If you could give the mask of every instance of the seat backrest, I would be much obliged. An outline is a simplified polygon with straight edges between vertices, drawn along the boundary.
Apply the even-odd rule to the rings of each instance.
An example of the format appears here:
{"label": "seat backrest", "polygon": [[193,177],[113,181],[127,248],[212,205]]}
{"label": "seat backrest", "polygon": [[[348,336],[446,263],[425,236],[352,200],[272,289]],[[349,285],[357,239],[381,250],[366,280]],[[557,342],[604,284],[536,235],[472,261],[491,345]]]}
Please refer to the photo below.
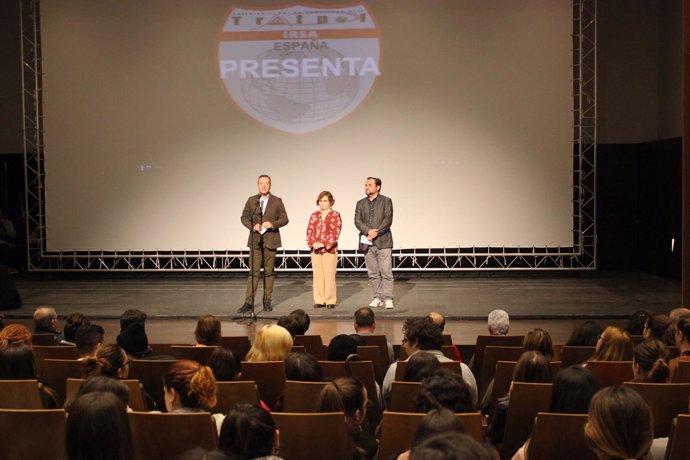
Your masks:
{"label": "seat backrest", "polygon": [[219,347],[213,346],[202,346],[172,345],[170,349],[172,355],[178,359],[190,360],[195,361],[205,366],[213,351]]}
{"label": "seat backrest", "polygon": [[0,380],[0,408],[7,409],[43,409],[43,404],[37,380]]}
{"label": "seat backrest", "polygon": [[84,373],[83,370],[83,362],[78,360],[48,359],[43,360],[42,373],[39,377],[48,383],[60,397],[64,402],[66,397],[66,382],[68,378],[82,378]]}
{"label": "seat backrest", "polygon": [[326,358],[324,351],[324,345],[322,339],[320,335],[296,335],[293,340],[293,344],[299,346],[304,346],[307,352],[311,354],[317,358],[317,360],[322,360]]}
{"label": "seat backrest", "polygon": [[[119,380],[128,387],[129,393],[129,397],[128,406],[135,411],[146,411],[147,409],[144,402],[141,386],[138,380]],[[74,396],[77,392],[84,381],[84,379],[80,379],[68,378],[66,384],[66,398],[64,402],[71,401]]]}
{"label": "seat backrest", "polygon": [[495,410],[498,399],[506,395],[510,388],[510,385],[513,379],[514,372],[517,362],[515,361],[497,361],[494,379],[494,381],[488,403],[488,413],[493,414]]}
{"label": "seat backrest", "polygon": [[457,358],[456,354],[455,353],[455,349],[454,345],[442,345],[441,350],[445,357],[452,360],[456,360]]}
{"label": "seat backrest", "polygon": [[484,353],[486,346],[523,346],[524,336],[520,335],[507,335],[503,336],[497,335],[478,335],[477,338],[474,353],[474,366],[472,370],[477,378],[479,378],[479,374],[482,368],[483,363]]}
{"label": "seat backrest", "polygon": [[552,389],[552,384],[530,383],[514,382],[513,385],[506,420],[501,459],[511,459],[515,453],[528,438],[532,430],[534,419],[538,412],[547,412],[549,408]]}
{"label": "seat backrest", "polygon": [[373,365],[372,361],[359,360],[361,361],[349,361],[347,364],[349,375],[360,380],[367,390],[368,398],[371,402],[371,406],[367,411],[367,418],[369,422],[369,426],[372,435],[374,435],[374,431],[380,423],[383,410],[381,399],[378,396],[379,391],[376,384]]}
{"label": "seat backrest", "polygon": [[197,413],[173,413],[128,412],[128,416],[136,460],[166,460],[174,458],[183,452],[199,447],[209,450],[214,450],[217,446],[218,435],[215,422],[210,413],[205,412]]}
{"label": "seat backrest", "polygon": [[387,370],[389,365],[387,355],[384,357],[381,353],[381,349],[376,345],[368,345],[366,346],[357,346],[357,353],[361,358],[363,360],[371,361],[374,368],[375,379],[381,386]]}
{"label": "seat backrest", "polygon": [[561,347],[560,355],[560,359],[563,363],[563,368],[566,368],[574,364],[581,364],[585,362],[595,354],[595,346],[566,346]]}
{"label": "seat backrest", "polygon": [[690,383],[690,361],[683,360],[679,360],[673,379],[673,383]]}
{"label": "seat backrest", "polygon": [[647,403],[653,415],[655,438],[663,437],[667,437],[670,432],[672,421],[678,414],[684,414],[688,412],[688,402],[690,398],[690,383],[684,384],[645,383],[627,382],[623,384],[638,392]]}
{"label": "seat backrest", "polygon": [[58,359],[75,360],[81,357],[75,346],[40,346],[34,345],[33,348],[35,358],[36,372],[38,376],[43,376],[43,364],[45,359]]}
{"label": "seat backrest", "polygon": [[[440,361],[441,368],[442,368],[457,374],[462,375],[461,364],[459,361]],[[407,364],[407,361],[398,361],[396,368],[395,376],[395,380],[399,381],[403,381],[406,368]]]}
{"label": "seat backrest", "polygon": [[279,404],[283,397],[285,381],[286,379],[284,361],[274,361],[252,362],[242,361],[241,366],[243,379],[252,380],[256,383],[260,399],[273,410],[279,409]]}
{"label": "seat backrest", "polygon": [[496,363],[499,361],[518,361],[523,352],[523,347],[507,346],[499,346],[487,345],[484,350],[484,355],[480,374],[477,379],[480,398],[480,401],[486,391],[486,389],[495,375]]}
{"label": "seat backrest", "polygon": [[287,413],[273,412],[272,416],[280,433],[280,457],[286,460],[309,460],[318,459],[341,460],[352,460],[353,456],[345,423],[345,417],[342,412],[330,413],[315,413],[311,414],[297,413]]}
{"label": "seat backrest", "polygon": [[452,336],[449,334],[442,334],[443,345],[449,346],[454,344],[453,343]]}
{"label": "seat backrest", "polygon": [[[387,459],[392,455],[409,449],[415,433],[420,422],[426,414],[420,413],[406,413],[387,411],[384,412],[381,427],[381,433],[378,458],[383,459]],[[456,416],[464,426],[468,435],[472,437],[478,442],[483,443],[482,422],[482,417],[480,413],[474,413],[456,414]]]}
{"label": "seat backrest", "polygon": [[317,413],[317,402],[322,389],[327,385],[327,382],[311,382],[293,381],[287,380],[285,383],[285,388],[283,406],[283,411],[295,413]]}
{"label": "seat backrest", "polygon": [[602,387],[617,385],[632,380],[634,376],[632,366],[632,361],[589,361],[586,366],[598,380]]}
{"label": "seat backrest", "polygon": [[217,382],[217,405],[210,411],[213,413],[220,413],[227,414],[234,408],[237,403],[243,403],[258,404],[258,395],[255,381],[249,381],[241,381]]}
{"label": "seat backrest", "polygon": [[291,348],[290,353],[306,353],[306,348],[303,346],[294,346],[294,344]]}
{"label": "seat backrest", "polygon": [[237,353],[240,358],[240,360],[244,360],[247,354],[251,347],[251,343],[248,336],[224,336],[220,338],[218,345],[224,348],[227,348]]}
{"label": "seat backrest", "polygon": [[597,460],[598,458],[585,439],[583,428],[588,418],[587,414],[560,414],[539,412],[535,421],[534,430],[529,447],[529,458],[542,459],[571,458],[581,460]]}
{"label": "seat backrest", "polygon": [[331,361],[319,360],[319,364],[324,378],[329,379],[349,376],[349,371],[347,363],[340,361]]}
{"label": "seat backrest", "polygon": [[55,346],[59,345],[59,339],[54,334],[46,333],[40,333],[36,334],[32,334],[32,345],[49,346]]}
{"label": "seat backrest", "polygon": [[143,385],[144,391],[148,393],[154,401],[159,411],[166,412],[163,388],[163,378],[168,368],[171,364],[176,362],[176,360],[138,360],[134,359],[130,366],[129,378],[137,380]]}
{"label": "seat backrest", "polygon": [[687,460],[690,449],[690,415],[681,414],[674,421],[672,431],[668,441],[665,458],[665,460]]}
{"label": "seat backrest", "polygon": [[388,341],[386,336],[381,334],[374,334],[372,335],[361,335],[361,336],[365,343],[369,346],[378,346],[380,350],[381,355],[384,359],[384,362],[388,365],[390,365],[390,359],[388,349]]}
{"label": "seat backrest", "polygon": [[421,389],[421,383],[417,382],[410,382],[394,381],[392,383],[390,397],[387,408],[388,411],[397,412],[413,413],[416,412],[417,401],[417,397]]}
{"label": "seat backrest", "polygon": [[154,355],[174,356],[172,350],[173,344],[167,343],[149,343],[149,347],[153,350]]}
{"label": "seat backrest", "polygon": [[8,440],[3,443],[0,452],[0,458],[10,460],[33,459],[45,459],[66,460],[65,441],[66,414],[63,409],[33,410],[0,409],[0,430]]}

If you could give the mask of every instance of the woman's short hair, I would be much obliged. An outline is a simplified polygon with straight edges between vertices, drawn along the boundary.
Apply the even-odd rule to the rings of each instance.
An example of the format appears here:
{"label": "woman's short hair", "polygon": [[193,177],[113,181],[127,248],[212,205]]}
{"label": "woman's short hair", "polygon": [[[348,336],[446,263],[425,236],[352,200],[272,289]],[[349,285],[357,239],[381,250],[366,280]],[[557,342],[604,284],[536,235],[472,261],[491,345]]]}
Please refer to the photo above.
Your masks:
{"label": "woman's short hair", "polygon": [[345,361],[349,356],[357,353],[357,344],[354,338],[345,334],[338,334],[330,342],[327,351],[327,357],[329,361]]}
{"label": "woman's short hair", "polygon": [[257,405],[253,405],[241,403],[236,405],[225,418],[221,427],[219,439],[219,449],[232,458],[244,458],[249,459],[268,456],[274,452],[276,427],[271,414]]}
{"label": "woman's short hair", "polygon": [[285,360],[285,372],[287,381],[288,380],[314,382],[319,382],[323,381],[323,374],[317,359],[311,354],[304,352],[293,352],[288,355]]}
{"label": "woman's short hair", "polygon": [[4,327],[0,332],[0,350],[11,344],[23,344],[29,347],[32,347],[32,333],[25,325],[14,323],[16,324],[10,324]]}
{"label": "woman's short hair", "polygon": [[650,317],[651,316],[649,312],[643,310],[639,310],[634,312],[631,316],[627,325],[624,330],[633,335],[642,335],[645,325]]}
{"label": "woman's short hair", "polygon": [[643,457],[649,452],[654,436],[654,431],[651,412],[647,404],[636,391],[623,385],[617,385],[604,388],[595,394],[591,401],[588,420],[584,428],[585,437],[599,458],[606,459],[638,459]]}
{"label": "woman's short hair", "polygon": [[668,383],[670,372],[668,364],[669,352],[665,344],[656,338],[649,338],[638,344],[635,348],[633,354],[633,362],[639,366],[641,374],[635,377],[633,381],[639,382],[656,383]]}
{"label": "woman's short hair", "polygon": [[489,313],[487,320],[488,328],[490,333],[496,335],[506,335],[509,330],[509,314],[505,310],[499,309],[495,309]]}
{"label": "woman's short hair", "polygon": [[555,354],[552,340],[550,334],[545,330],[541,328],[535,328],[527,333],[523,342],[523,351],[537,351],[546,357],[547,360],[551,361]]}
{"label": "woman's short hair", "polygon": [[610,326],[605,329],[600,338],[601,342],[598,349],[588,361],[628,361],[632,360],[633,350],[633,341],[628,332],[614,326]]}
{"label": "woman's short hair", "polygon": [[650,337],[656,338],[663,341],[665,343],[675,345],[670,329],[671,321],[667,315],[663,314],[654,314],[646,322],[645,328],[649,330]]}
{"label": "woman's short hair", "polygon": [[35,357],[32,349],[23,343],[13,343],[0,350],[0,380],[24,380],[36,378],[35,363]]}
{"label": "woman's short hair", "polygon": [[129,359],[125,351],[118,344],[109,344],[99,348],[95,356],[87,358],[82,361],[85,376],[92,376],[101,375],[118,378],[118,372],[129,363]]}
{"label": "woman's short hair", "polygon": [[422,351],[418,351],[407,359],[403,380],[407,382],[420,382],[426,378],[432,376],[442,368],[436,356],[430,353]]}
{"label": "woman's short hair", "polygon": [[550,362],[544,355],[537,351],[527,351],[522,353],[516,364],[513,376],[513,381],[531,383],[548,383],[552,382],[553,376],[552,370]]}
{"label": "woman's short hair", "polygon": [[286,329],[277,325],[264,325],[258,332],[252,346],[246,356],[246,361],[283,361],[291,350],[293,343],[292,337]]}
{"label": "woman's short hair", "polygon": [[335,203],[335,201],[332,194],[328,191],[322,191],[318,196],[316,202],[317,206],[318,205],[320,200],[324,197],[327,197],[331,206]]}
{"label": "woman's short hair", "polygon": [[211,354],[206,364],[212,370],[213,374],[217,381],[236,381],[241,371],[241,361],[238,355],[233,351],[229,349],[221,347],[217,347]]}
{"label": "woman's short hair", "polygon": [[221,337],[221,323],[219,319],[212,315],[206,315],[199,318],[197,324],[194,334],[197,342],[204,345],[213,346],[217,345]]}
{"label": "woman's short hair", "polygon": [[590,370],[577,364],[569,367],[558,372],[553,380],[553,384],[549,412],[558,413],[587,414],[592,396],[599,390],[599,383]]}
{"label": "woman's short hair", "polygon": [[425,379],[421,383],[421,388],[417,398],[416,412],[425,413],[433,409],[447,408],[455,413],[461,413],[474,412],[474,408],[470,389],[460,375],[446,370],[442,370],[431,376]]}
{"label": "woman's short hair", "polygon": [[82,396],[75,400],[70,409],[69,417],[67,417],[65,442],[67,455],[70,460],[104,459],[109,460],[126,460],[134,458],[134,453],[125,405],[112,393],[100,392],[93,392]]}
{"label": "woman's short hair", "polygon": [[179,396],[182,406],[195,409],[199,408],[208,411],[217,404],[216,391],[216,380],[210,368],[202,365],[197,362],[188,360],[180,360],[170,365],[164,377],[164,386],[168,389],[174,389]]}

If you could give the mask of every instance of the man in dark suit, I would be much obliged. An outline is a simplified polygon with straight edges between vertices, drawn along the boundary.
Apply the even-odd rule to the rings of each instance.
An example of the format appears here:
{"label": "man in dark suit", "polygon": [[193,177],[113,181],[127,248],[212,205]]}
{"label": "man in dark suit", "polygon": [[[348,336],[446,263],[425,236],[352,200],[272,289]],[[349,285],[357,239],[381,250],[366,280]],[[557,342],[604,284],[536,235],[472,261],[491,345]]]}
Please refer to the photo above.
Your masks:
{"label": "man in dark suit", "polygon": [[274,268],[277,249],[282,245],[279,229],[288,224],[289,220],[282,199],[270,193],[271,185],[271,178],[267,175],[260,175],[257,182],[259,193],[248,198],[241,216],[241,222],[250,232],[247,246],[251,248],[250,263],[249,261],[250,271],[244,304],[238,309],[238,313],[245,313],[254,311],[254,300],[258,285],[258,281],[261,267],[264,267],[264,283],[263,306],[264,311],[272,311],[272,294],[274,282]]}
{"label": "man in dark suit", "polygon": [[393,240],[390,228],[393,220],[393,207],[391,199],[380,194],[382,182],[380,178],[368,177],[365,183],[365,192],[367,196],[357,202],[355,213],[355,224],[360,233],[359,249],[364,252],[369,281],[373,292],[373,299],[369,306],[373,308],[385,305],[386,310],[394,308],[393,301],[393,288],[392,255]]}

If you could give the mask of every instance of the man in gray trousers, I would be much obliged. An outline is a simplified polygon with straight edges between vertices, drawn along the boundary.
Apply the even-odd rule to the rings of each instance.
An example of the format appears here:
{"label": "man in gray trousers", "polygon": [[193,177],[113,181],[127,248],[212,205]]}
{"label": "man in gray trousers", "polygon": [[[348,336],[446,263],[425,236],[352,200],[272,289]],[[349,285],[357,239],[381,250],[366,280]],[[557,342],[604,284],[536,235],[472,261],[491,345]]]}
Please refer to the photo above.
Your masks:
{"label": "man in gray trousers", "polygon": [[355,224],[359,231],[359,249],[364,252],[369,281],[373,292],[373,300],[368,306],[372,308],[383,306],[387,309],[394,309],[393,298],[392,249],[393,245],[392,233],[390,229],[393,219],[393,207],[391,199],[380,194],[382,182],[380,178],[368,177],[365,183],[365,192],[367,196],[357,202],[355,213]]}

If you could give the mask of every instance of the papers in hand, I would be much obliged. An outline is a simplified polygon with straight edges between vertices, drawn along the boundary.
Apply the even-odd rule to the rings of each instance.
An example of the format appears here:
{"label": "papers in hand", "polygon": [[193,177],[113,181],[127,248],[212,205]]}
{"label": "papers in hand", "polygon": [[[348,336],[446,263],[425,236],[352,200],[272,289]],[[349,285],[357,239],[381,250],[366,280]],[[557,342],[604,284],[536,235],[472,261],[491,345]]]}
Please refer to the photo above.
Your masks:
{"label": "papers in hand", "polygon": [[267,232],[267,229],[264,227],[262,225],[259,231],[260,234],[262,235]]}
{"label": "papers in hand", "polygon": [[360,243],[363,244],[367,245],[371,245],[373,244],[372,241],[368,240],[367,236],[362,234],[361,236],[360,234]]}

